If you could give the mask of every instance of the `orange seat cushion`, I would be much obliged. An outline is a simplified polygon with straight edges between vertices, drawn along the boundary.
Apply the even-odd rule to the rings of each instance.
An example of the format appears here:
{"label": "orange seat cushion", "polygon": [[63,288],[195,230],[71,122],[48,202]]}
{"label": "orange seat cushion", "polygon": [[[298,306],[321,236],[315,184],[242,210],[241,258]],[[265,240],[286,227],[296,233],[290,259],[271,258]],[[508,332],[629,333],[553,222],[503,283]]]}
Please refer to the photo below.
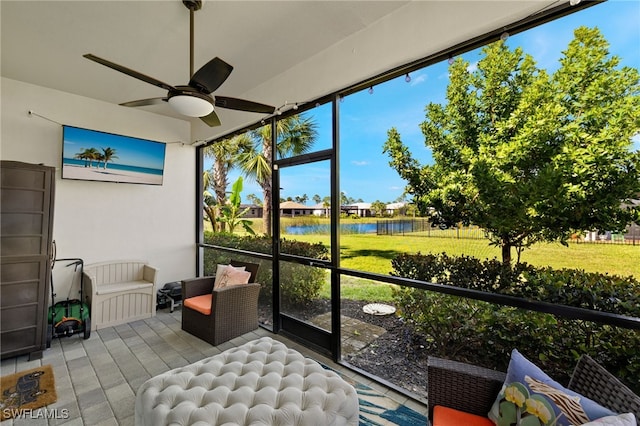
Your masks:
{"label": "orange seat cushion", "polygon": [[433,419],[432,426],[495,426],[493,422],[487,418],[472,414],[467,413],[446,407],[440,406],[435,406],[433,412]]}
{"label": "orange seat cushion", "polygon": [[213,294],[206,294],[205,295],[197,296],[185,299],[183,302],[184,306],[199,312],[205,315],[210,315],[211,313],[212,300]]}

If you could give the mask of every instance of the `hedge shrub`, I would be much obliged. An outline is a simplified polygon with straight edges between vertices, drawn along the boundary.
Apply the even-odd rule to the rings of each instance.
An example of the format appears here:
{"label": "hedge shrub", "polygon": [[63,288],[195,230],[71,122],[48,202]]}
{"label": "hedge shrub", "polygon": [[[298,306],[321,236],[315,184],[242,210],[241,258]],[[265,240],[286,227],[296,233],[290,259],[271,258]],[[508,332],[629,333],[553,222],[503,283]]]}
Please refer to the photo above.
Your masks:
{"label": "hedge shrub", "polygon": [[[395,302],[400,316],[412,327],[426,338],[429,353],[439,356],[464,360],[473,363],[506,371],[511,350],[515,347],[559,380],[566,382],[580,354],[589,354],[638,393],[640,389],[640,331],[609,326],[587,321],[567,319],[546,314],[407,287],[393,289]],[[522,298],[590,309],[636,317],[640,317],[640,284],[634,277],[622,277],[568,269],[537,268],[527,264],[505,265],[496,259],[483,261],[472,257],[441,254],[403,254],[392,260],[393,275],[429,282],[509,295]]]}
{"label": "hedge shrub", "polygon": [[505,264],[497,259],[483,260],[467,256],[449,256],[445,253],[424,255],[419,254],[402,254],[392,260],[393,275],[416,279],[428,282],[446,284],[464,288],[507,295],[556,304],[578,307],[640,318],[640,282],[632,276],[622,277],[614,275],[586,272],[584,270],[566,269],[555,270],[549,267],[540,268],[524,263],[513,265]]}
{"label": "hedge shrub", "polygon": [[[303,305],[317,298],[325,279],[325,272],[321,269],[289,262],[281,262],[280,266],[281,288],[282,301],[284,304]],[[214,245],[267,254],[272,254],[272,238],[267,236],[240,236],[228,233],[205,233],[205,243]],[[282,239],[281,244],[281,250],[285,253],[319,259],[328,259],[328,249],[320,243],[311,243]],[[220,250],[204,249],[204,264],[205,274],[214,274],[218,263],[224,264],[233,259],[256,263],[256,259],[249,256],[244,257]],[[272,297],[272,288],[273,276],[270,262],[262,261],[258,273],[257,280],[261,285],[260,297],[264,300],[270,301]]]}

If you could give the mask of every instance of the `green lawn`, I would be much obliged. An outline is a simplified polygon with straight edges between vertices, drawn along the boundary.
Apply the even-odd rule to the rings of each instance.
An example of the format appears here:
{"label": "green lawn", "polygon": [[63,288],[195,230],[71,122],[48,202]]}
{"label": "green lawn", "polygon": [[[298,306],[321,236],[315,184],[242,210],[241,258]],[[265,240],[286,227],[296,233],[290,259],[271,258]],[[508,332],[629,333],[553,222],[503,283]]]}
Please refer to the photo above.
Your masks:
{"label": "green lawn", "polygon": [[[464,254],[480,258],[500,258],[500,249],[489,245],[487,240],[400,235],[396,236],[380,236],[373,234],[347,234],[340,237],[341,267],[387,274],[391,272],[391,259],[402,253],[438,253],[445,252],[450,255]],[[640,278],[640,246],[607,244],[582,244],[570,243],[568,247],[557,244],[540,243],[523,252],[521,261],[538,266],[550,266],[557,269],[564,268],[582,269],[592,272],[598,272]],[[329,243],[328,235],[297,235],[284,237],[303,241]]]}
{"label": "green lawn", "polygon": [[[391,289],[395,285],[353,277],[342,275],[340,283],[340,287],[341,297],[345,299],[360,300],[380,302],[393,302]],[[328,282],[321,288],[320,296],[324,298],[330,298],[330,286]]]}
{"label": "green lawn", "polygon": [[[464,254],[482,259],[500,257],[500,249],[489,245],[488,239],[454,238],[455,232],[448,232],[449,236],[443,236],[448,233],[435,230],[428,236],[412,234],[389,236],[380,236],[373,234],[342,234],[340,238],[341,267],[383,274],[388,274],[392,271],[391,260],[400,253],[440,253],[445,252],[450,255]],[[564,268],[583,269],[590,272],[607,273],[611,275],[633,276],[640,280],[640,245],[588,244],[569,243],[569,248],[558,244],[538,244],[523,252],[521,261],[538,266],[550,266],[557,269]],[[343,298],[384,302],[392,302],[391,289],[392,285],[343,275],[341,279],[341,294]],[[320,243],[329,246],[329,235],[283,235],[286,239]],[[321,297],[331,297],[328,283],[321,290]],[[261,232],[262,220],[254,219],[254,230]],[[308,218],[304,221],[312,220],[321,222],[325,219]],[[292,220],[284,218],[283,229],[287,222]],[[360,218],[361,223],[368,220]],[[296,218],[297,223],[302,218]]]}
{"label": "green lawn", "polygon": [[[387,236],[380,236],[373,234],[342,234],[340,238],[341,267],[385,274],[391,273],[391,259],[401,253],[438,253],[445,252],[450,255],[464,254],[482,259],[500,257],[500,249],[490,246],[486,239],[454,238],[455,232],[433,230],[429,236],[414,234]],[[538,266],[550,266],[554,268],[570,268],[583,269],[590,272],[598,272],[624,276],[632,275],[640,280],[640,245],[634,245],[570,243],[568,248],[559,244],[540,243],[523,252],[521,261]],[[319,242],[329,246],[329,235],[284,235],[284,238],[310,242]],[[329,221],[325,218],[301,217],[292,219],[282,217],[282,229],[289,223],[324,223]],[[262,219],[253,219],[253,228],[260,234],[262,223]],[[356,220],[360,223],[376,221],[372,218]],[[449,233],[449,237],[439,236]],[[244,233],[237,228],[237,233]],[[511,254],[515,260],[516,253]],[[353,220],[343,220],[348,223]],[[211,227],[205,222],[205,227]]]}
{"label": "green lawn", "polygon": [[[391,259],[402,252],[417,253],[438,253],[445,252],[450,255],[459,254],[471,255],[482,259],[500,257],[500,249],[489,246],[487,240],[459,239],[435,237],[399,236],[383,236],[359,234],[341,235],[341,266],[347,268],[387,274],[391,272]],[[567,247],[557,244],[539,244],[524,252],[521,260],[537,266],[550,266],[557,269],[564,268],[583,269],[587,271],[607,273],[611,275],[633,276],[640,279],[640,246],[593,244],[572,244]],[[392,302],[391,285],[342,275],[341,282],[341,294],[343,298],[384,302]],[[312,235],[284,237],[287,238],[328,244],[328,236]],[[330,297],[330,290],[328,284],[321,291],[321,297]]]}

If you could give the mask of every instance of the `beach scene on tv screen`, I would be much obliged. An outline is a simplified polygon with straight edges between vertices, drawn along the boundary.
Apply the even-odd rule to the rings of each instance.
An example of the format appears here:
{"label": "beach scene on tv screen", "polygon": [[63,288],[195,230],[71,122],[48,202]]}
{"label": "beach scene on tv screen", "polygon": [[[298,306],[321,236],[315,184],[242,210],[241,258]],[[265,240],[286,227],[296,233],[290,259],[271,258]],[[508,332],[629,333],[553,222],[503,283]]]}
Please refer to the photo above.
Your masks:
{"label": "beach scene on tv screen", "polygon": [[165,150],[164,143],[68,126],[64,126],[63,143],[62,178],[84,180],[161,185],[163,181]]}

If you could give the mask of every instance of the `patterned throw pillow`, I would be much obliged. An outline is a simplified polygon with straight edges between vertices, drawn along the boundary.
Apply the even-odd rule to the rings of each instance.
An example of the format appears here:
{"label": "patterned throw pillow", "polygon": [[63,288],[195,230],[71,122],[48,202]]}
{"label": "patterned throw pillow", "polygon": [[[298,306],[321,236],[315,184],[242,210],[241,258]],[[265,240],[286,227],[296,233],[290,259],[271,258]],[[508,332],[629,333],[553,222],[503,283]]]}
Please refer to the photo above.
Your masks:
{"label": "patterned throw pillow", "polygon": [[214,289],[221,288],[226,286],[229,280],[229,272],[235,270],[241,271],[245,271],[246,266],[236,267],[229,265],[218,264],[217,266],[214,284]]}
{"label": "patterned throw pillow", "polygon": [[580,425],[599,418],[616,414],[593,401],[564,387],[552,379],[538,367],[514,349],[512,353],[505,382],[501,391],[487,416],[498,426],[545,426],[549,425],[560,426]]}
{"label": "patterned throw pillow", "polygon": [[234,268],[227,268],[223,277],[220,284],[220,288],[222,288],[230,286],[247,284],[252,274],[248,271],[239,270]]}

